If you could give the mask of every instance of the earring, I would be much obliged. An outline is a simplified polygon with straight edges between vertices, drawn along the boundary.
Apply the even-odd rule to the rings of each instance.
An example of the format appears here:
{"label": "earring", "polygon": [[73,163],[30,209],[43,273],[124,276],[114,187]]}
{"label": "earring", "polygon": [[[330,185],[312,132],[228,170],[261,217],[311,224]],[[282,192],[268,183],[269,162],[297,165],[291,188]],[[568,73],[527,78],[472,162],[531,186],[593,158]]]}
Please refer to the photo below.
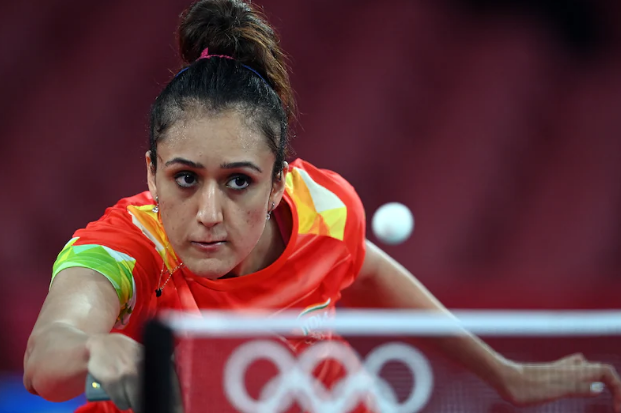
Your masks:
{"label": "earring", "polygon": [[266,220],[270,220],[271,216],[271,212],[274,210],[275,204],[276,203],[272,202],[272,208],[268,211],[267,215]]}
{"label": "earring", "polygon": [[156,195],[155,202],[156,200],[156,205],[153,207],[152,212],[157,213],[159,212],[159,199]]}

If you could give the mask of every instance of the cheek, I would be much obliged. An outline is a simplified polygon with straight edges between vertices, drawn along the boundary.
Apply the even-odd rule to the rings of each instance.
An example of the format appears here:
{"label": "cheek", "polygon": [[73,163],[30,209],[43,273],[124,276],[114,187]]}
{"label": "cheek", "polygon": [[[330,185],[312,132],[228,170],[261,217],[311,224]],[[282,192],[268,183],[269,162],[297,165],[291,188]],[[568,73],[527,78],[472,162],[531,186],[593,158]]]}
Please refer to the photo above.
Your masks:
{"label": "cheek", "polygon": [[189,215],[188,206],[183,203],[177,202],[167,202],[160,199],[160,203],[161,219],[170,242],[175,243],[178,237],[177,234],[183,233],[185,227],[187,227]]}
{"label": "cheek", "polygon": [[265,221],[266,215],[262,208],[258,208],[252,211],[248,211],[246,215],[246,222],[249,224],[261,224]]}
{"label": "cheek", "polygon": [[227,225],[228,229],[235,231],[239,242],[245,245],[250,244],[255,244],[262,234],[265,227],[266,213],[261,202],[255,202],[250,209],[250,207],[239,209],[235,212],[231,211],[234,215],[228,219],[230,225]]}

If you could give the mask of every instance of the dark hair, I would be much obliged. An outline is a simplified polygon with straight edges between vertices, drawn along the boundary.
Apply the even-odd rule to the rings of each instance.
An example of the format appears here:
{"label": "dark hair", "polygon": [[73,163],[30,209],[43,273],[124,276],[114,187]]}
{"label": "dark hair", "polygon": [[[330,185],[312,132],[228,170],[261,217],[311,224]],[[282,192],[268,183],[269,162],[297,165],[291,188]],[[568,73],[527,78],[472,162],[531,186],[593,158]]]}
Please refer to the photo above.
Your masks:
{"label": "dark hair", "polygon": [[[276,157],[273,172],[275,176],[282,168],[287,155],[289,138],[288,130],[295,113],[295,103],[289,79],[285,56],[279,45],[279,39],[264,17],[256,8],[240,0],[199,0],[193,4],[182,14],[178,32],[179,52],[187,67],[171,80],[156,99],[151,109],[150,126],[150,148],[153,167],[157,167],[157,143],[171,126],[188,111],[199,109],[216,112],[231,109],[241,110],[250,123],[267,137],[269,145]],[[208,47],[209,55],[226,55],[234,59],[218,57],[199,59],[202,51]],[[259,76],[247,67],[252,68]]]}

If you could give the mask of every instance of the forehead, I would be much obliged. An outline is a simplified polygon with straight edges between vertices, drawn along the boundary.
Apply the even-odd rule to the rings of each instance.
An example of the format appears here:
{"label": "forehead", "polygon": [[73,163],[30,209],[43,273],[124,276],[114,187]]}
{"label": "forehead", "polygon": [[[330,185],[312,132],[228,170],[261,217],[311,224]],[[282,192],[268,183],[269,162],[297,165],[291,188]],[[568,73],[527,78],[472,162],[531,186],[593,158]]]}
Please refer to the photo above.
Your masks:
{"label": "forehead", "polygon": [[166,133],[166,138],[158,143],[158,152],[183,152],[187,155],[202,156],[206,154],[235,157],[237,155],[259,155],[271,153],[265,137],[253,128],[249,127],[249,123],[239,111],[230,110],[217,113],[208,113],[204,111],[183,117],[174,123]]}

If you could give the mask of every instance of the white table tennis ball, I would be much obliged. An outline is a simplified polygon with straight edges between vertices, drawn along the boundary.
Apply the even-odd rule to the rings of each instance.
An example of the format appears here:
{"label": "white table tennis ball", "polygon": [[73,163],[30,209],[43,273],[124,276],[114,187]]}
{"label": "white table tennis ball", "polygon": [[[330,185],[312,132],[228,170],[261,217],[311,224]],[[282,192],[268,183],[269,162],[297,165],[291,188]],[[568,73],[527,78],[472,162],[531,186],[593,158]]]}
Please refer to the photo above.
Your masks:
{"label": "white table tennis ball", "polygon": [[384,243],[393,245],[402,243],[410,237],[414,227],[414,218],[410,210],[404,205],[400,203],[392,202],[383,205],[376,211],[372,219],[372,229],[375,236]]}

